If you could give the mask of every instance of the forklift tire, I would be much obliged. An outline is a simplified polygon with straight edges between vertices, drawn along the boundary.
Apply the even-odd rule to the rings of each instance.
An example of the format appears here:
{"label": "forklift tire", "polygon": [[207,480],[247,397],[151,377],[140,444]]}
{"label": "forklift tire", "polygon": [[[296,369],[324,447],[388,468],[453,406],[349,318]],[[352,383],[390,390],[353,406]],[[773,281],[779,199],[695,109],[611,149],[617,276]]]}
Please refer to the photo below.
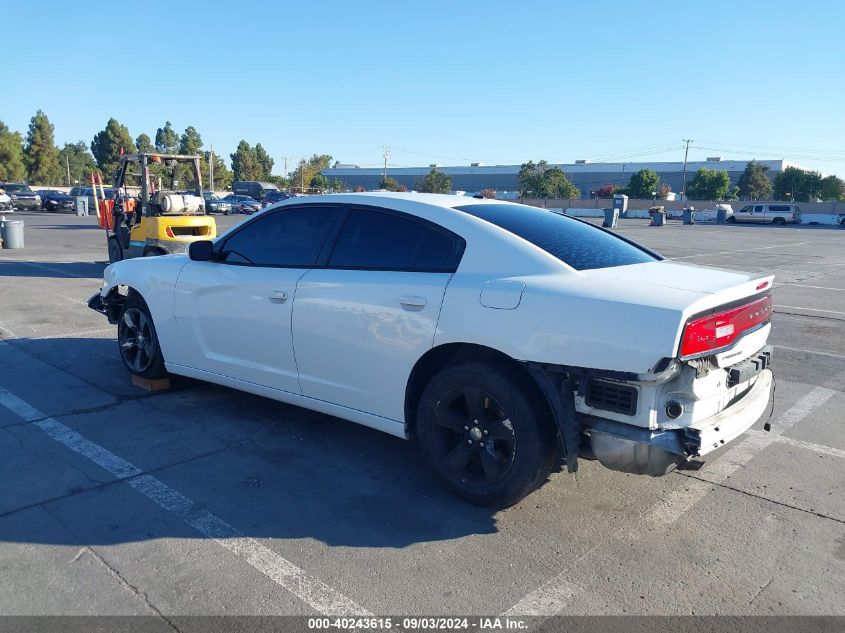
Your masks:
{"label": "forklift tire", "polygon": [[123,260],[123,249],[116,236],[114,235],[108,238],[108,248],[109,262],[114,263]]}
{"label": "forklift tire", "polygon": [[119,351],[123,364],[130,373],[144,378],[153,379],[165,378],[169,375],[165,368],[163,356],[159,343],[153,320],[148,307],[142,297],[137,294],[130,294],[124,302],[118,322],[118,341]]}

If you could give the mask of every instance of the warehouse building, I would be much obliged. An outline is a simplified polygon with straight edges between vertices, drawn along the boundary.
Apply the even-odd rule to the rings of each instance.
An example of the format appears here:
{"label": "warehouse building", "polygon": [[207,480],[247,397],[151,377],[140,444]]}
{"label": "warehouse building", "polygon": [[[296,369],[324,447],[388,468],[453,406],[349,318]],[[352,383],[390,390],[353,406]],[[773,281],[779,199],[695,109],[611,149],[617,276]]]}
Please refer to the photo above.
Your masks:
{"label": "warehouse building", "polygon": [[[564,170],[569,178],[580,191],[582,198],[590,198],[592,192],[607,184],[623,187],[627,185],[632,174],[642,169],[650,169],[656,172],[660,178],[660,183],[668,183],[675,193],[682,191],[683,171],[683,162],[643,162],[609,163],[580,160],[572,164],[561,164],[553,165]],[[436,166],[437,170],[451,176],[453,190],[476,193],[486,188],[494,189],[498,192],[516,192],[519,188],[518,174],[521,165],[485,165],[481,163],[473,163],[468,166]],[[384,175],[384,168],[363,168],[356,165],[336,164],[333,168],[325,169],[321,172],[330,179],[337,178],[350,190],[360,186],[367,190],[377,189]],[[727,171],[732,184],[736,184],[749,160],[724,160],[718,156],[702,161],[691,161],[687,163],[687,183],[700,167]],[[411,190],[426,176],[435,165],[422,167],[387,168],[387,174]],[[757,160],[757,162],[768,166],[770,179],[789,166],[802,168],[786,160]]]}

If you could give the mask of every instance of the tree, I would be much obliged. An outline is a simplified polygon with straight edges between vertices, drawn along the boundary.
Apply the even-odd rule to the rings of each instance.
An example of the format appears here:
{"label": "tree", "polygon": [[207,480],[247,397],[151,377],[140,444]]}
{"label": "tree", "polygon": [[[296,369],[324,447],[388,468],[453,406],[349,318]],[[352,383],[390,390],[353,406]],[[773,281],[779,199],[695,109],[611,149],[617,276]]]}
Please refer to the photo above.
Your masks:
{"label": "tree", "polygon": [[543,179],[543,198],[566,198],[571,199],[576,198],[580,198],[580,192],[568,178],[563,170],[557,167],[553,167],[545,171]]}
{"label": "tree", "polygon": [[821,195],[823,188],[821,173],[813,171],[806,171],[796,167],[786,167],[783,171],[776,174],[773,187],[775,200],[791,200],[805,202],[815,199]]}
{"label": "tree", "polygon": [[722,171],[704,168],[699,168],[688,185],[686,193],[688,199],[709,200],[723,200],[728,193],[730,186],[730,180],[727,171]]}
{"label": "tree", "polygon": [[19,133],[10,131],[8,127],[0,120],[0,181],[5,182],[10,182],[23,181],[26,177],[26,166],[24,162],[23,145],[23,139]]}
{"label": "tree", "polygon": [[611,198],[617,190],[616,186],[612,184],[605,184],[600,187],[596,192],[597,198]]}
{"label": "tree", "polygon": [[299,188],[303,186],[307,187],[311,181],[312,178],[323,170],[331,166],[332,156],[325,154],[320,155],[314,154],[307,160],[302,160],[293,171],[288,174],[288,179],[292,187]]}
{"label": "tree", "polygon": [[486,188],[481,190],[480,194],[482,198],[489,199],[496,199],[497,195],[496,194],[496,190],[491,188]]}
{"label": "tree", "polygon": [[232,163],[232,168],[235,180],[262,180],[262,167],[258,160],[255,150],[245,140],[241,140],[237,147],[236,152],[230,155]]}
{"label": "tree", "polygon": [[[213,165],[214,169],[213,178],[213,190],[226,190],[230,189],[234,178],[234,174],[228,167],[220,155],[214,153],[213,160]],[[211,157],[211,152],[207,151],[202,154],[204,159],[203,163],[207,166]],[[205,183],[208,183],[208,172],[203,174]]]}
{"label": "tree", "polygon": [[55,146],[54,135],[54,126],[50,123],[48,117],[39,109],[31,120],[28,131],[24,151],[24,157],[29,173],[29,182],[36,184],[57,184],[63,181],[61,168],[59,160],[59,149]]}
{"label": "tree", "polygon": [[389,191],[399,191],[400,183],[395,179],[389,176],[387,176],[380,181],[378,189],[383,189]]}
{"label": "tree", "polygon": [[346,191],[346,188],[344,184],[339,178],[336,177],[331,179],[330,185],[330,189],[332,192],[339,193]]}
{"label": "tree", "polygon": [[818,197],[825,201],[845,201],[845,181],[834,175],[830,175],[821,180]]}
{"label": "tree", "polygon": [[362,185],[358,184],[357,186],[356,184],[353,190],[355,192],[364,192],[366,191],[364,187]]}
{"label": "tree", "polygon": [[170,121],[166,121],[165,126],[157,129],[155,137],[155,144],[156,150],[160,153],[175,154],[178,150],[180,142],[179,137],[172,127]]}
{"label": "tree", "polygon": [[744,198],[754,200],[770,198],[773,190],[771,181],[767,174],[769,166],[757,162],[753,160],[748,162],[743,173],[738,180],[738,195]]}
{"label": "tree", "polygon": [[658,191],[657,197],[660,199],[666,200],[672,192],[672,186],[665,182],[660,184]]}
{"label": "tree", "polygon": [[156,149],[152,142],[151,138],[146,133],[142,133],[136,138],[135,143],[137,151],[143,153],[152,153],[156,151]]}
{"label": "tree", "polygon": [[105,129],[97,134],[91,144],[91,149],[99,167],[107,176],[112,174],[115,170],[120,158],[121,152],[131,153],[135,151],[135,146],[127,128],[119,123],[116,119],[110,118]]}
{"label": "tree", "polygon": [[652,198],[657,190],[659,181],[659,177],[657,173],[650,169],[642,169],[632,175],[628,184],[629,196],[638,199],[645,199]]}
{"label": "tree", "polygon": [[532,161],[522,164],[519,174],[520,194],[523,197],[552,198],[580,198],[580,192],[570,181],[563,170],[558,167],[552,167],[543,159],[536,164]]}
{"label": "tree", "polygon": [[432,168],[429,174],[417,184],[417,191],[425,193],[450,193],[452,186],[451,181],[451,177],[444,173]]}
{"label": "tree", "polygon": [[203,143],[200,135],[196,129],[192,126],[188,126],[180,138],[178,153],[188,155],[198,155],[202,153],[201,150]]}
{"label": "tree", "polygon": [[261,176],[258,180],[269,180],[272,174],[272,169],[274,164],[274,160],[269,155],[259,142],[257,143],[254,149],[257,161],[261,169]]}
{"label": "tree", "polygon": [[91,172],[96,169],[96,164],[93,156],[90,152],[87,145],[84,141],[79,141],[75,143],[66,143],[60,152],[60,164],[63,168],[65,172],[70,171],[70,181],[68,185],[87,182]]}
{"label": "tree", "polygon": [[318,174],[313,177],[309,183],[309,188],[314,189],[320,191],[326,191],[329,187],[329,181],[327,177],[321,174]]}

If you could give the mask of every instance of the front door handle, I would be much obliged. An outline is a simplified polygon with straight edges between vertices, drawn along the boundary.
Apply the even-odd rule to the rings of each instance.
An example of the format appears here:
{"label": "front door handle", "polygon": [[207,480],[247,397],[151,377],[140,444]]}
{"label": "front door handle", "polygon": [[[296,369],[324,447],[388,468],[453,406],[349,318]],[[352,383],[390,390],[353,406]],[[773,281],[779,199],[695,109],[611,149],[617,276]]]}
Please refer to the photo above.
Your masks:
{"label": "front door handle", "polygon": [[288,293],[285,291],[274,291],[270,296],[270,301],[276,303],[283,303],[287,301],[288,297]]}
{"label": "front door handle", "polygon": [[427,302],[426,297],[416,296],[403,296],[400,300],[400,305],[407,310],[417,311],[422,310],[426,306]]}

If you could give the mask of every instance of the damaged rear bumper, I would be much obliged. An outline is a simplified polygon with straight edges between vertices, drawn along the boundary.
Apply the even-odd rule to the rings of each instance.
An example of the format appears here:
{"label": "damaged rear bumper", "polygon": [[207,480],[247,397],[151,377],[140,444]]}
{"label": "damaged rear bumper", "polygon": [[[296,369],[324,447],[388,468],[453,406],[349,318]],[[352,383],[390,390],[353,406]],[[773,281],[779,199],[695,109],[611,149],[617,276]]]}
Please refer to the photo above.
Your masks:
{"label": "damaged rear bumper", "polygon": [[672,470],[675,466],[694,457],[702,456],[719,448],[748,430],[764,413],[768,405],[773,382],[772,372],[766,368],[758,374],[752,385],[744,395],[730,407],[707,419],[682,429],[660,430],[649,430],[606,419],[588,418],[584,425],[589,441],[589,452],[604,466],[617,471],[655,476],[661,476]]}

